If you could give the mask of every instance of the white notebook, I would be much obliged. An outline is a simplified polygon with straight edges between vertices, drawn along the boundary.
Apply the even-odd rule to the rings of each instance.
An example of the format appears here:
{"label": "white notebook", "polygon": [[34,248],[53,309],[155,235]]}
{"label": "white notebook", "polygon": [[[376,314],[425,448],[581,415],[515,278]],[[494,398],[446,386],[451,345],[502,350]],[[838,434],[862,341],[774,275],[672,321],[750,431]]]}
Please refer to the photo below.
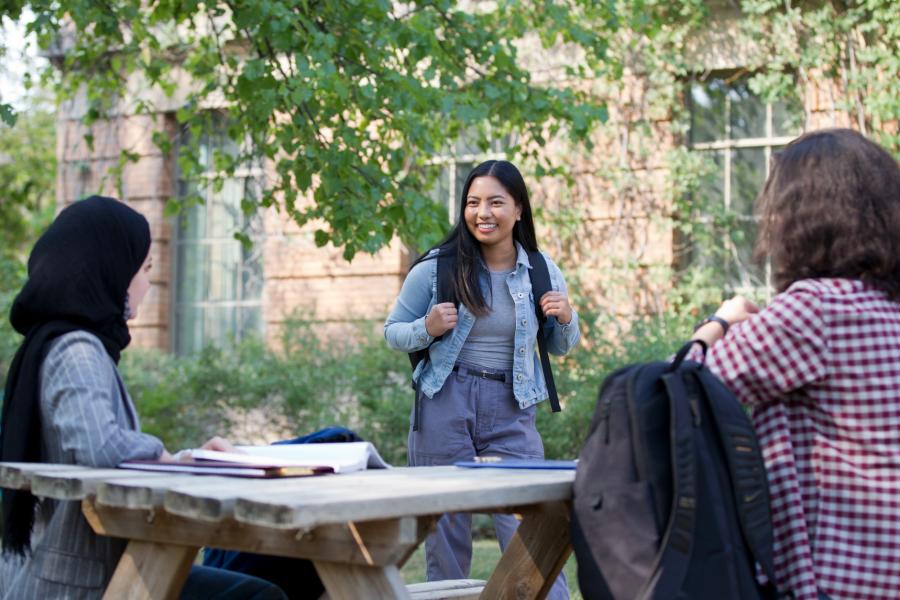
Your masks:
{"label": "white notebook", "polygon": [[237,452],[225,452],[199,449],[191,450],[192,459],[202,461],[217,461],[250,465],[259,465],[289,467],[332,467],[335,473],[359,471],[369,468],[390,468],[370,442],[293,444],[260,446],[236,446]]}

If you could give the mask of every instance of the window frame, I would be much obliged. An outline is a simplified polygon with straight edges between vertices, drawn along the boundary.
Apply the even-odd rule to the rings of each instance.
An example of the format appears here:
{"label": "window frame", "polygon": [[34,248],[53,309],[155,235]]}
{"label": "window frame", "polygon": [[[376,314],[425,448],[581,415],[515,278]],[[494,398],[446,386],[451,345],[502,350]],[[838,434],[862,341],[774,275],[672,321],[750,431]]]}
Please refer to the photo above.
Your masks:
{"label": "window frame", "polygon": [[[514,135],[509,136],[497,137],[489,136],[491,148],[483,152],[442,152],[426,162],[430,166],[438,166],[441,170],[439,177],[444,177],[445,171],[449,173],[448,192],[449,198],[437,198],[433,189],[429,192],[434,200],[446,204],[449,222],[454,225],[459,208],[459,203],[461,199],[457,191],[457,173],[459,165],[470,163],[475,166],[487,160],[507,160],[506,148],[514,147],[515,142]],[[461,144],[465,147],[470,147],[475,144],[470,143],[471,136],[464,132],[453,143],[453,147],[447,150],[457,150]],[[437,183],[435,188],[439,187],[441,183]],[[497,148],[493,148],[496,143]]]}
{"label": "window frame", "polygon": [[[726,210],[731,210],[733,197],[732,182],[732,174],[735,152],[742,149],[762,150],[764,158],[763,182],[767,180],[770,172],[773,153],[793,140],[805,130],[805,124],[795,135],[775,135],[774,110],[775,103],[756,98],[765,109],[764,137],[734,138],[731,115],[733,101],[729,93],[724,94],[724,138],[715,140],[700,142],[693,142],[694,102],[691,86],[697,84],[704,84],[712,78],[720,79],[728,86],[741,79],[752,77],[753,73],[745,71],[724,73],[718,72],[700,74],[696,73],[686,80],[687,111],[691,122],[687,135],[687,147],[692,152],[697,152],[711,157],[718,153],[722,158],[723,165],[718,168],[722,178],[722,201]],[[761,286],[737,282],[729,284],[732,291],[739,294],[762,295],[767,299],[771,298],[773,292],[771,266],[768,259],[764,266],[764,281]],[[754,216],[739,215],[738,220],[758,222]],[[729,238],[729,245],[734,246],[733,241]],[[732,253],[737,248],[731,247]]]}
{"label": "window frame", "polygon": [[[218,308],[233,309],[257,309],[259,313],[259,326],[253,331],[263,336],[265,332],[265,321],[263,317],[263,288],[265,284],[265,276],[263,271],[259,297],[252,300],[243,297],[244,285],[239,281],[236,287],[240,299],[210,300],[208,292],[205,299],[186,302],[179,301],[183,265],[179,257],[184,246],[209,247],[226,242],[241,243],[234,238],[220,236],[210,237],[206,231],[204,236],[185,240],[182,220],[189,218],[184,210],[195,210],[202,206],[204,213],[204,229],[211,221],[211,211],[215,209],[210,199],[224,190],[215,191],[211,182],[225,173],[216,173],[210,165],[193,180],[186,179],[178,165],[177,159],[185,137],[188,133],[186,127],[179,132],[174,154],[175,160],[174,197],[185,198],[187,187],[199,183],[203,189],[204,203],[182,210],[171,218],[172,232],[170,242],[171,282],[169,320],[171,331],[169,346],[172,353],[181,356],[197,352],[210,343],[221,341],[210,337],[205,330],[205,321],[209,310]],[[201,328],[202,343],[199,348],[183,349],[180,344],[179,309],[193,308],[201,310],[200,317],[192,326]],[[249,166],[239,166],[228,180],[242,182],[245,196],[248,183],[255,180],[260,192],[266,185],[265,168],[259,160],[253,160]],[[260,220],[258,229],[250,234],[261,268],[264,268],[263,244],[266,236],[264,216],[258,209],[256,214],[244,218]],[[226,115],[219,113],[212,119],[216,128],[224,128]],[[250,331],[236,330],[230,332],[236,342],[243,339]],[[217,132],[209,131],[204,133],[205,142],[212,150],[214,142],[210,139]],[[208,276],[213,263],[208,252],[205,276]],[[247,261],[242,257],[238,268],[242,271]],[[237,231],[247,231],[243,228]]]}

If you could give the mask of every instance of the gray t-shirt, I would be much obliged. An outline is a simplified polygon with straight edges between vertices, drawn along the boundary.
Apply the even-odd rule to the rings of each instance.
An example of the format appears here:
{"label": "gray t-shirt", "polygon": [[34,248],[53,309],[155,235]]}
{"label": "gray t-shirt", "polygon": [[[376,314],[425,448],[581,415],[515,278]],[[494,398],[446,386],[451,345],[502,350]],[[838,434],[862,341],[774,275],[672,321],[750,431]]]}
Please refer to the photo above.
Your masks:
{"label": "gray t-shirt", "polygon": [[491,286],[491,293],[487,298],[490,311],[487,315],[477,318],[458,356],[458,362],[491,369],[512,370],[515,329],[515,306],[506,279],[513,269],[500,272],[490,272]]}

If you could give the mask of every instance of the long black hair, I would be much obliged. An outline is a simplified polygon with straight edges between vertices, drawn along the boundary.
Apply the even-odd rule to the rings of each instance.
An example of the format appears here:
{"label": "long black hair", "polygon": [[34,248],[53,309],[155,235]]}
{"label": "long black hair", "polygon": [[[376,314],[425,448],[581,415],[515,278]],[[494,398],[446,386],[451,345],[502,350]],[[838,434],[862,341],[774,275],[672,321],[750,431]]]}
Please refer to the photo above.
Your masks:
{"label": "long black hair", "polygon": [[486,314],[488,310],[478,282],[479,273],[485,268],[482,256],[481,245],[468,229],[465,220],[466,201],[471,184],[475,178],[488,176],[496,178],[521,209],[521,218],[515,224],[513,230],[513,239],[529,251],[537,252],[538,248],[528,191],[520,171],[511,162],[500,160],[488,160],[476,166],[468,175],[462,190],[456,221],[454,226],[444,239],[416,260],[414,264],[437,257],[430,253],[436,248],[441,255],[455,255],[457,268],[453,278],[452,299],[441,299],[447,301],[462,302],[470,312],[480,316]]}

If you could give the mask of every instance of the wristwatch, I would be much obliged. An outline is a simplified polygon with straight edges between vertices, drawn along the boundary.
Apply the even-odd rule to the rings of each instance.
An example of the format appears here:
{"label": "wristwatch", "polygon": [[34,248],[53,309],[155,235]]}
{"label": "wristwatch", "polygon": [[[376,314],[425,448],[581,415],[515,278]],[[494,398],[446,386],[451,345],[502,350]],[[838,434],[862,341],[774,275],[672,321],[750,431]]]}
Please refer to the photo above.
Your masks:
{"label": "wristwatch", "polygon": [[727,333],[730,326],[728,322],[724,319],[714,314],[702,320],[694,329],[695,332],[708,323],[713,322],[718,323],[723,329],[723,335]]}

